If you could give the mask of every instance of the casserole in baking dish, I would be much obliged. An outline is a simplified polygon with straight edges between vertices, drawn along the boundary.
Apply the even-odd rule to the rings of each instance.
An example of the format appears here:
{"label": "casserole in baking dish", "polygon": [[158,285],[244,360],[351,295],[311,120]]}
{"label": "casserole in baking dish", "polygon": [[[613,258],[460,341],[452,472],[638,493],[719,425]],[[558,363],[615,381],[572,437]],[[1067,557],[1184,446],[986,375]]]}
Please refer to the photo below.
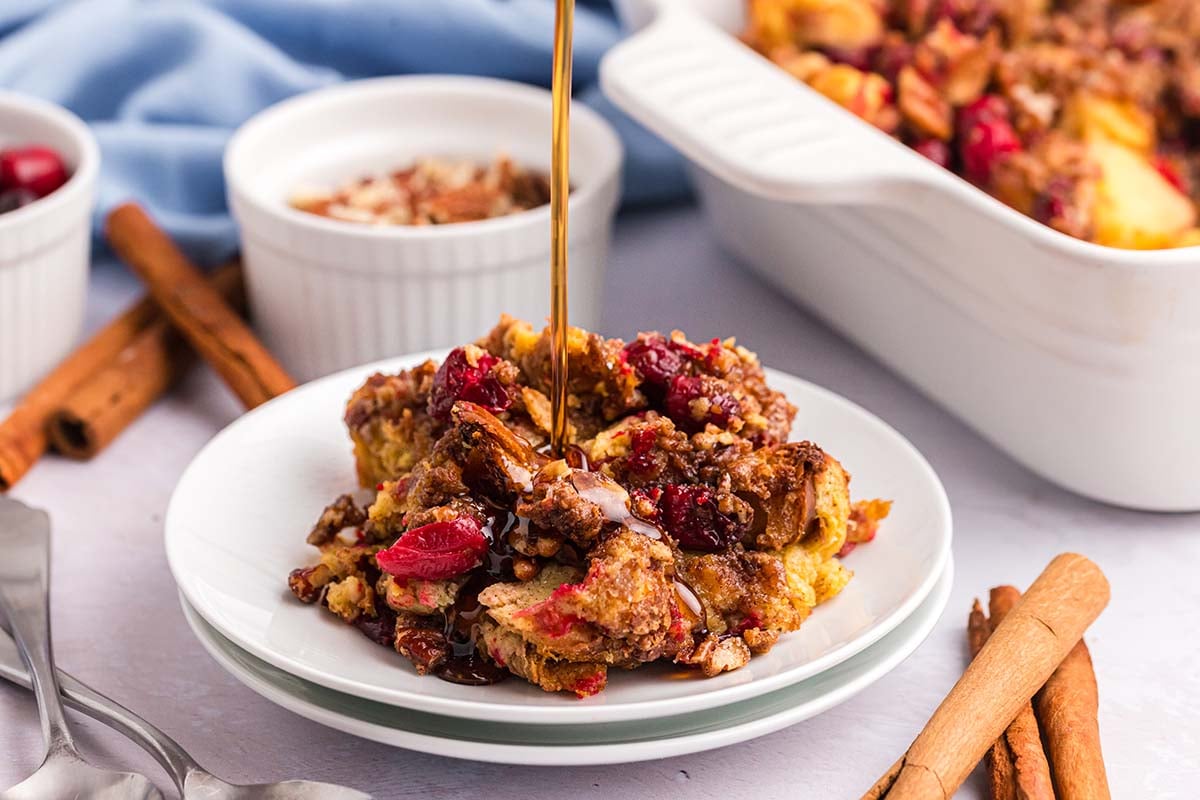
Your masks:
{"label": "casserole in baking dish", "polygon": [[1101,244],[1136,250],[1200,245],[1196,201],[1200,193],[1200,5],[1187,0],[1016,0],[745,0],[747,19],[741,38],[754,49],[825,96],[1016,209],[1064,233]]}
{"label": "casserole in baking dish", "polygon": [[1194,410],[1200,403],[1200,254],[1194,247],[1154,251],[1122,250],[1072,238],[1019,213],[849,113],[743,45],[734,35],[745,27],[742,2],[660,0],[658,4],[624,3],[628,18],[649,24],[607,55],[600,74],[606,93],[625,110],[682,151],[692,163],[695,184],[716,235],[733,254],[967,421],[992,442],[1038,473],[1076,492],[1119,505],[1160,510],[1200,510],[1200,429]]}

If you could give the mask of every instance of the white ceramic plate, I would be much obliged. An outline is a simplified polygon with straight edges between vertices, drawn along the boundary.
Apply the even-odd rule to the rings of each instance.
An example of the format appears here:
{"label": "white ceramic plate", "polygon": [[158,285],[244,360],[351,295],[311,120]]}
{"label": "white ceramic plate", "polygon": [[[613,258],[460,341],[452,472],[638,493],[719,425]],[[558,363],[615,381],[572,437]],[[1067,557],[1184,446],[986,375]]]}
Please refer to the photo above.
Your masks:
{"label": "white ceramic plate", "polygon": [[449,757],[510,764],[560,766],[610,764],[659,759],[703,751],[760,737],[810,718],[848,700],[895,668],[925,640],[942,614],[950,594],[953,570],[949,563],[928,598],[894,630],[866,650],[815,677],[751,699],[714,709],[643,721],[551,726],[470,720],[406,710],[329,690],[275,668],[241,649],[212,629],[183,599],[184,615],[204,647],[223,668],[256,693],[299,715],[341,731],[394,746]]}
{"label": "white ceramic plate", "polygon": [[356,486],[349,441],[341,421],[346,398],[372,371],[394,371],[432,355],[420,354],[351,369],[300,387],[240,418],[212,440],[185,471],[171,500],[166,519],[166,549],[172,572],[187,601],[221,634],[255,656],[298,677],[344,693],[413,710],[484,720],[520,719],[539,724],[576,724],[652,718],[711,708],[763,694],[809,678],[860,652],[900,624],[927,596],[949,559],[951,515],[943,487],[926,461],[903,437],[871,414],[832,393],[794,377],[770,371],[767,379],[800,409],[792,436],[815,440],[835,455],[852,474],[855,497],[892,497],[894,510],[873,543],[858,548],[845,562],[857,575],[839,596],[816,610],[797,633],[784,636],[772,651],[739,670],[710,679],[678,679],[680,671],[654,665],[633,672],[613,671],[607,690],[587,700],[546,693],[517,679],[486,687],[468,687],[419,676],[394,653],[373,643],[329,614],[296,602],[285,586],[289,570],[314,561],[315,552],[303,539],[327,501]]}

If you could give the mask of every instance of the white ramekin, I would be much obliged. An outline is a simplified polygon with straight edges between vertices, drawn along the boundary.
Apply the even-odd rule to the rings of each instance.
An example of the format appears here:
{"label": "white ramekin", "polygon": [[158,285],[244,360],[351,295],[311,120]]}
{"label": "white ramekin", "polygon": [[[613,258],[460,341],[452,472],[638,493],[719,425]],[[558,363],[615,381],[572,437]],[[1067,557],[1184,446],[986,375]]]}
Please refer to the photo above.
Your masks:
{"label": "white ramekin", "polygon": [[[226,151],[224,166],[231,209],[240,227],[251,306],[266,343],[298,378],[307,379],[370,360],[473,341],[487,331],[504,311],[539,324],[549,311],[549,211],[544,207],[485,221],[426,227],[359,225],[297,211],[288,205],[288,197],[301,186],[336,185],[345,180],[402,166],[420,156],[464,157],[486,162],[503,152],[530,169],[549,169],[552,101],[547,90],[494,79],[441,76],[414,76],[357,81],[287,100],[255,116],[236,133]],[[572,176],[569,235],[570,315],[573,325],[595,326],[612,219],[618,202],[621,146],[611,127],[592,111],[575,103],[571,118]]]}
{"label": "white ramekin", "polygon": [[1024,465],[1066,488],[1112,504],[1162,511],[1200,511],[1200,247],[1153,251],[1121,250],[1071,238],[1026,217],[868,125],[749,50],[732,35],[741,28],[744,4],[712,0],[621,0],[622,9],[647,26],[605,55],[600,82],[612,100],[688,156],[701,200],[717,238],[737,257],[955,413]]}
{"label": "white ramekin", "polygon": [[80,332],[85,312],[92,210],[100,158],[98,147],[88,127],[71,113],[46,101],[0,90],[0,147],[41,144],[60,152],[72,174],[67,183],[48,196],[22,208],[0,215],[0,402],[20,394],[68,353]]}

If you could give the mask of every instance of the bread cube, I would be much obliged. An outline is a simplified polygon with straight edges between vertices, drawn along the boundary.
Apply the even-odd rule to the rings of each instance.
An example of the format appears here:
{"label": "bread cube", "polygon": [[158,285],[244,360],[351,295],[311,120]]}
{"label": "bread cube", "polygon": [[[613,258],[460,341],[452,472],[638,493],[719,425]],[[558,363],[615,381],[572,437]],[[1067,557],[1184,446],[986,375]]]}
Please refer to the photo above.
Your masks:
{"label": "bread cube", "polygon": [[1179,191],[1159,173],[1148,159],[1133,149],[1101,137],[1088,142],[1088,152],[1100,168],[1102,175],[1097,186],[1097,199],[1094,212],[1096,241],[1104,245],[1136,249],[1152,249],[1169,247],[1186,231],[1196,225],[1196,210],[1191,200]]}

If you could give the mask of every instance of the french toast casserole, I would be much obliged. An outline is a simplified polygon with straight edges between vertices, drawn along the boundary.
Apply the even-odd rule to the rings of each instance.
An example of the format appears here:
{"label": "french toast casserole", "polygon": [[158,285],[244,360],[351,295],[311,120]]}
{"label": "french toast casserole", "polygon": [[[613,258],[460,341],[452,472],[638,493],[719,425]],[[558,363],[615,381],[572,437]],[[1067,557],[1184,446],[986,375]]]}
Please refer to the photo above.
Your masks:
{"label": "french toast casserole", "polygon": [[744,39],[759,52],[824,95],[1021,212],[1074,237],[1121,248],[1152,249],[1200,245],[1200,4],[1193,0],[748,0]]}
{"label": "french toast casserole", "polygon": [[757,357],[731,340],[692,344],[681,334],[642,333],[629,343],[571,328],[569,337],[568,442],[562,457],[549,453],[551,337],[507,316],[482,340],[396,374],[373,374],[350,398],[345,413],[361,485],[376,488],[369,507],[344,494],[326,508],[307,539],[321,551],[318,563],[293,570],[288,583],[299,600],[319,605],[410,660],[418,672],[468,684],[490,684],[512,673],[547,690],[590,696],[606,687],[608,670],[665,660],[710,676],[738,668],[801,625],[816,606],[837,594],[852,577],[838,558],[873,536],[890,503],[878,500],[851,503],[848,472],[812,441],[788,442],[796,407],[767,385]]}

